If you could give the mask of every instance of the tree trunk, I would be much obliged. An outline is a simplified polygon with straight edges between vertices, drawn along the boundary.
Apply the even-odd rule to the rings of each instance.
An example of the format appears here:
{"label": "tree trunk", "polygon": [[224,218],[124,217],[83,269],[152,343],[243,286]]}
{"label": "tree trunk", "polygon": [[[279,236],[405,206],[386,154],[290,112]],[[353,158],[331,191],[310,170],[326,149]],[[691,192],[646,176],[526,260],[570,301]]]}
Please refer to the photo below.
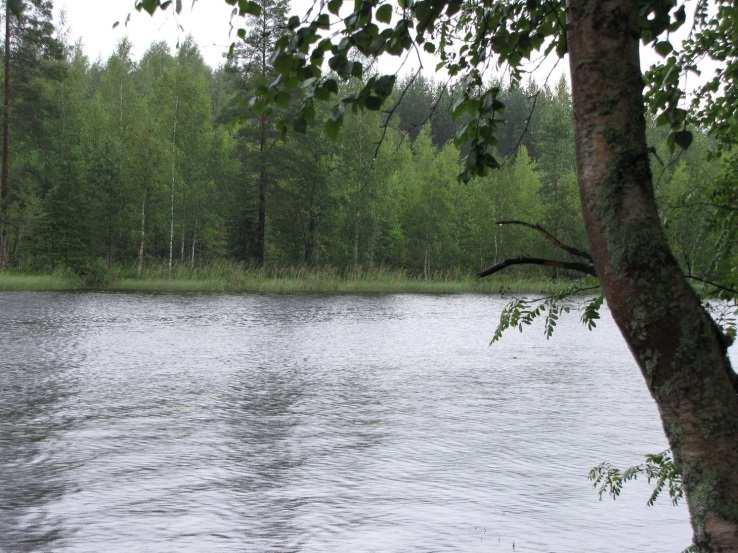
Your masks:
{"label": "tree trunk", "polygon": [[359,223],[358,210],[354,210],[353,233],[353,266],[356,270],[359,264]]}
{"label": "tree trunk", "polygon": [[146,209],[147,191],[144,191],[144,196],[142,200],[141,218],[140,237],[138,256],[138,263],[137,274],[139,278],[142,276],[144,259],[145,238],[146,216]]}
{"label": "tree trunk", "polygon": [[307,237],[305,249],[305,262],[307,265],[311,265],[315,264],[317,255],[317,222],[314,213],[310,212],[308,216],[308,220]]}
{"label": "tree trunk", "polygon": [[371,215],[372,220],[371,225],[371,229],[366,250],[366,263],[370,268],[375,266],[376,248],[379,232],[377,219],[372,208]]}
{"label": "tree trunk", "polygon": [[669,248],[656,209],[646,143],[644,110],[639,55],[639,3],[635,0],[567,0],[567,29],[572,81],[579,187],[590,249],[610,310],[639,366],[657,406],[675,459],[681,469],[697,548],[709,552],[738,552],[738,393],[722,336],[688,283]]}
{"label": "tree trunk", "polygon": [[259,143],[260,161],[258,189],[258,217],[256,233],[256,237],[255,258],[257,265],[263,265],[265,258],[266,207],[267,187],[267,180],[264,155],[266,147],[266,121],[264,116],[260,117]]}
{"label": "tree trunk", "polygon": [[195,263],[196,241],[198,222],[196,219],[195,223],[192,237],[191,250],[190,263],[191,269],[194,269]]}
{"label": "tree trunk", "polygon": [[3,120],[3,126],[2,167],[0,173],[0,269],[6,267],[9,261],[8,256],[9,251],[8,244],[8,223],[7,219],[9,207],[9,196],[10,192],[9,183],[10,157],[10,120],[11,98],[11,30],[10,19],[11,13],[10,2],[6,2],[5,17],[4,87]]}
{"label": "tree trunk", "polygon": [[172,161],[171,174],[170,197],[170,234],[169,249],[168,272],[169,279],[172,275],[174,237],[174,209],[175,191],[176,169],[176,141],[177,119],[179,103],[179,97],[177,94],[175,104],[175,109],[172,130]]}
{"label": "tree trunk", "polygon": [[108,187],[106,191],[107,193],[106,204],[105,208],[106,220],[106,264],[109,269],[112,265],[113,259],[113,253],[114,229],[113,225],[114,215],[114,210],[112,206],[110,188]]}

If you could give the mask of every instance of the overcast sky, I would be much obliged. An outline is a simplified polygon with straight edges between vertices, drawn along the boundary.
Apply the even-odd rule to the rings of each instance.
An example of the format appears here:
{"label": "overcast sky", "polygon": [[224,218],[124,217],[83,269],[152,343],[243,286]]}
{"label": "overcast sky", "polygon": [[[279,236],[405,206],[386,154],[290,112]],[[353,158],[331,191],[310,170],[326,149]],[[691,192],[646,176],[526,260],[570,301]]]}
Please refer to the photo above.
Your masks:
{"label": "overcast sky", "polygon": [[[127,36],[134,47],[134,57],[139,58],[153,41],[166,40],[173,48],[179,40],[191,34],[199,45],[206,62],[212,66],[218,66],[222,61],[222,56],[230,43],[229,35],[230,7],[222,0],[200,0],[189,10],[189,2],[185,2],[187,8],[182,15],[175,17],[171,9],[152,17],[145,13],[136,12],[133,8],[134,0],[55,0],[56,16],[63,12],[70,37],[73,41],[81,39],[86,52],[92,61],[99,59],[104,60],[110,55],[119,41]],[[120,20],[121,24],[113,30],[113,23]],[[131,17],[127,26],[123,24],[130,13]]]}

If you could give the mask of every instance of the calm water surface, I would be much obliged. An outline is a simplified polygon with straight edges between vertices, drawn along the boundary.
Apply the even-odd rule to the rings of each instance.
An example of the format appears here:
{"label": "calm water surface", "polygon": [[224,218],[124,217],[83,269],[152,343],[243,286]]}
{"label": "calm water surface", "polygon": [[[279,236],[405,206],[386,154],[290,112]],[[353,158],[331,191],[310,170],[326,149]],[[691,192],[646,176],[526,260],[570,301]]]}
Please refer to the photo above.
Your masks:
{"label": "calm water surface", "polygon": [[504,299],[478,296],[440,297],[402,295],[377,297],[164,296],[0,293],[0,552],[509,552],[605,552],[678,552],[690,542],[686,509],[672,507],[667,498],[647,509],[645,484],[632,485],[619,500],[598,502],[585,473],[602,459],[625,464],[667,447],[654,405],[624,344],[608,317],[593,334],[582,331],[575,316],[563,321],[555,338],[547,343],[539,329],[487,345]]}

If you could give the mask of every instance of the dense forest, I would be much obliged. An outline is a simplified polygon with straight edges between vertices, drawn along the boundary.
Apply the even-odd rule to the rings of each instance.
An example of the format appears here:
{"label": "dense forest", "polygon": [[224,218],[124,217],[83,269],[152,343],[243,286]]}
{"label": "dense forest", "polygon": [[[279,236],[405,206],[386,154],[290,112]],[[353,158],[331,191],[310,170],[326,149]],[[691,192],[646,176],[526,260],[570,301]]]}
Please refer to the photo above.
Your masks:
{"label": "dense forest", "polygon": [[[571,96],[566,82],[501,81],[506,108],[497,143],[502,167],[466,183],[458,180],[460,151],[452,139],[465,114],[454,113],[456,90],[449,83],[408,76],[398,81],[386,111],[348,112],[336,138],[328,126],[283,134],[274,120],[255,113],[250,102],[253,89],[275,78],[270,59],[274,30],[282,25],[288,6],[271,3],[218,68],[206,66],[196,44],[188,38],[171,51],[165,43],[153,43],[140,60],[132,59],[131,44],[123,40],[108,60],[90,61],[79,44],[70,44],[52,19],[53,5],[47,0],[8,3],[5,47],[7,142],[0,209],[1,265],[25,271],[50,271],[62,266],[78,272],[96,264],[139,273],[152,266],[202,265],[225,259],[250,265],[396,268],[427,277],[439,271],[471,272],[509,256],[546,254],[548,246],[539,234],[518,226],[498,225],[498,220],[521,220],[539,224],[564,241],[583,249],[586,245],[576,185]],[[665,132],[651,125],[652,167],[662,218],[674,251],[688,273],[728,282],[735,280],[737,234],[735,197],[729,197],[738,177],[738,150],[715,155],[709,137],[696,131],[693,145],[685,152],[668,148]]]}

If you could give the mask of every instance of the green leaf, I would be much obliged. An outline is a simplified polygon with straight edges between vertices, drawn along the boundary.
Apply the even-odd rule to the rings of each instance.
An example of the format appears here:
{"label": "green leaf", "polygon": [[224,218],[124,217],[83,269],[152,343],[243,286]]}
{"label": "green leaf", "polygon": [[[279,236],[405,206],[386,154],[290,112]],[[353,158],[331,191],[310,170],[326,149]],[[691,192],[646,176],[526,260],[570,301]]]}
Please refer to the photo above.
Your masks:
{"label": "green leaf", "polygon": [[655,50],[660,56],[665,57],[672,52],[673,48],[669,41],[665,40],[666,41],[660,41],[655,44]]}
{"label": "green leaf", "polygon": [[351,76],[358,78],[361,78],[363,74],[363,67],[361,63],[359,62],[352,62],[350,72]]}
{"label": "green leaf", "polygon": [[379,96],[385,98],[391,94],[395,84],[396,78],[394,75],[384,75],[377,79],[374,84],[374,89]]}
{"label": "green leaf", "polygon": [[376,12],[376,19],[381,22],[386,24],[390,23],[392,17],[393,11],[391,4],[384,4],[378,8]]}
{"label": "green leaf", "polygon": [[156,0],[141,0],[136,6],[137,9],[143,9],[151,15],[153,15],[160,3]]}
{"label": "green leaf", "polygon": [[256,2],[249,0],[239,0],[239,13],[242,15],[248,14],[249,15],[258,16],[262,14],[262,9],[260,5]]}
{"label": "green leaf", "polygon": [[330,19],[328,14],[323,13],[322,12],[317,19],[317,24],[318,28],[325,29],[329,29],[330,27]]}
{"label": "green leaf", "polygon": [[383,99],[379,97],[375,96],[367,96],[364,100],[364,106],[368,109],[374,111],[378,111],[381,107],[383,103]]}
{"label": "green leaf", "polygon": [[338,14],[343,2],[343,0],[330,0],[327,5],[330,12],[336,15],[338,15]]}
{"label": "green leaf", "polygon": [[276,71],[280,73],[287,73],[293,68],[294,60],[293,56],[286,53],[279,53],[273,61],[273,65]]}
{"label": "green leaf", "polygon": [[331,78],[329,78],[323,83],[323,87],[327,90],[333,93],[338,93],[338,84],[336,80]]}
{"label": "green leaf", "polygon": [[344,76],[348,62],[348,61],[345,55],[340,54],[334,56],[330,58],[329,62],[329,66],[332,70],[337,72],[339,75]]}
{"label": "green leaf", "polygon": [[477,99],[460,97],[452,106],[452,116],[455,120],[459,118],[465,113],[473,114],[478,112],[480,105],[480,101]]}

